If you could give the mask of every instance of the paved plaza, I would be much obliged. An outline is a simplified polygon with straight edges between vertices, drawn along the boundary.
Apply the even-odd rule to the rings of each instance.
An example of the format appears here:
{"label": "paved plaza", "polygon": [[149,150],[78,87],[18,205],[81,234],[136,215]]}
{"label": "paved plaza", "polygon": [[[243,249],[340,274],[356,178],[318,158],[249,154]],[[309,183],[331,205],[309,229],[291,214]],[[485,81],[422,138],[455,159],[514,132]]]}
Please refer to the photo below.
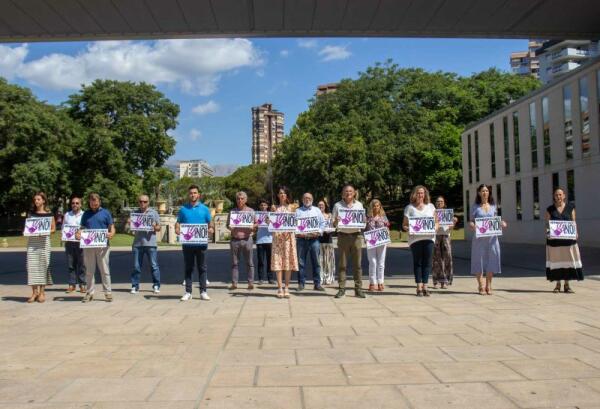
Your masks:
{"label": "paved plaza", "polygon": [[289,300],[278,300],[272,286],[229,292],[221,282],[210,289],[211,301],[180,302],[181,285],[165,285],[157,297],[150,292],[148,284],[139,295],[128,294],[128,284],[116,284],[114,303],[105,302],[100,292],[91,304],[80,304],[80,295],[65,295],[63,284],[49,288],[47,303],[30,305],[22,302],[30,290],[27,286],[1,285],[0,295],[0,409],[148,408],[173,409],[212,408],[458,408],[600,408],[600,281],[590,279],[574,285],[577,294],[552,294],[550,284],[540,277],[496,278],[494,296],[475,295],[475,280],[460,276],[449,290],[437,290],[428,298],[416,298],[411,278],[388,278],[386,290],[362,300],[348,294],[344,299],[334,300],[335,288],[328,288],[326,294],[309,291],[294,293]]}

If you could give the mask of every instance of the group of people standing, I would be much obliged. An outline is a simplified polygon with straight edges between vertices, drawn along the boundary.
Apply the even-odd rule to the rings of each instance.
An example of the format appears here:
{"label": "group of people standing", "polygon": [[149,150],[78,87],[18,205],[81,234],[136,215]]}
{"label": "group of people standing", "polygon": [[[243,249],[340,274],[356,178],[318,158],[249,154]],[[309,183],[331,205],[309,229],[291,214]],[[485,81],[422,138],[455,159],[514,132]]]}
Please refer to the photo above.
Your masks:
{"label": "group of people standing", "polygon": [[[324,291],[323,284],[332,284],[335,276],[335,254],[332,235],[337,235],[339,287],[335,298],[345,297],[348,265],[352,265],[355,297],[364,298],[361,263],[364,232],[391,226],[379,199],[373,199],[368,206],[365,229],[337,229],[341,209],[364,210],[363,204],[357,200],[355,187],[348,184],[342,189],[342,196],[329,214],[327,202],[323,199],[314,207],[312,193],[302,195],[302,206],[296,208],[292,203],[289,189],[283,185],[278,191],[276,205],[261,199],[258,211],[295,212],[297,217],[316,216],[322,227],[319,232],[302,234],[291,232],[270,232],[266,226],[257,223],[252,227],[231,227],[231,291],[238,288],[240,259],[245,259],[249,291],[254,288],[253,234],[256,234],[259,280],[277,284],[277,298],[288,298],[292,271],[298,271],[298,291],[305,290],[308,259],[312,262],[314,291]],[[432,274],[434,288],[447,288],[453,281],[451,232],[458,220],[454,217],[451,225],[439,225],[436,209],[446,209],[445,197],[439,196],[432,204],[427,188],[419,185],[411,191],[410,204],[405,207],[402,228],[408,232],[410,217],[426,217],[435,219],[435,234],[409,234],[408,243],[412,254],[417,296],[429,296],[428,281]],[[69,274],[67,293],[76,291],[78,285],[84,302],[92,301],[95,291],[95,272],[99,269],[106,301],[112,301],[109,259],[110,247],[81,248],[78,241],[67,241],[65,245]],[[131,276],[131,294],[139,292],[141,270],[145,256],[150,260],[154,294],[160,293],[160,272],[158,262],[156,233],[161,229],[158,213],[149,206],[149,196],[140,195],[138,212],[152,219],[152,231],[135,231],[133,246],[134,264]],[[546,275],[548,280],[557,282],[554,292],[560,292],[562,279],[564,293],[573,293],[568,281],[583,279],[582,265],[577,240],[561,240],[548,237],[546,245]],[[501,257],[498,236],[472,238],[470,273],[477,278],[479,295],[492,294],[492,276],[501,272]],[[50,267],[50,235],[28,236],[27,251],[28,284],[33,288],[29,303],[45,301],[45,287],[53,283]],[[106,229],[109,242],[116,232],[111,212],[101,206],[101,198],[96,192],[87,196],[88,210],[82,211],[82,198],[74,195],[70,201],[71,210],[65,215],[64,224],[81,226],[75,235],[78,240],[83,229]],[[205,255],[207,243],[183,243],[185,292],[181,301],[192,300],[192,274],[195,266],[199,272],[200,300],[210,300],[207,291],[207,268]],[[193,185],[188,188],[188,202],[179,210],[175,231],[179,236],[181,223],[207,224],[209,235],[215,231],[210,211],[201,201],[199,186]],[[369,264],[369,291],[384,291],[386,245],[367,249]],[[475,218],[497,216],[498,212],[489,186],[482,184],[477,188],[477,196],[469,215],[469,227],[475,231]],[[575,221],[575,206],[566,201],[564,190],[557,188],[553,194],[553,205],[549,206],[545,214],[546,228],[551,220]],[[48,206],[44,192],[36,192],[27,218],[51,218],[51,232],[56,231],[56,224]],[[237,192],[235,212],[255,212],[247,204],[247,193]],[[501,221],[502,229],[508,228],[506,222]]]}

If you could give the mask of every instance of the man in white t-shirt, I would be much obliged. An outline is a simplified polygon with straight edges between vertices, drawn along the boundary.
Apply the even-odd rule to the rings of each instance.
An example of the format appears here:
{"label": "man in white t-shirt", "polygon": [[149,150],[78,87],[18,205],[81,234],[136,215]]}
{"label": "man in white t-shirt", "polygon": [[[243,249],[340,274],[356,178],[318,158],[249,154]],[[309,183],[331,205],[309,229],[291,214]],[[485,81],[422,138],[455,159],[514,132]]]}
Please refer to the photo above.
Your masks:
{"label": "man in white t-shirt", "polygon": [[[78,284],[81,293],[85,293],[86,289],[85,268],[83,260],[83,251],[80,247],[79,241],[65,241],[65,251],[67,258],[69,274],[67,294],[75,291]],[[70,200],[71,210],[64,215],[63,224],[63,229],[65,225],[80,226],[83,213],[81,209],[82,199],[76,195],[73,195]]]}

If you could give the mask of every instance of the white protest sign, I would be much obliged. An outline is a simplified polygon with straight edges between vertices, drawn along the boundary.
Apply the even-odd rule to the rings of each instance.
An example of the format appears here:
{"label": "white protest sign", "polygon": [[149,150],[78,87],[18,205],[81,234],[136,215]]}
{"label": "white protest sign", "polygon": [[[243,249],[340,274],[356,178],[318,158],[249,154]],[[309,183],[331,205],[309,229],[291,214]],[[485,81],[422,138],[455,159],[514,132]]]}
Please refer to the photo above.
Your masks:
{"label": "white protest sign", "polygon": [[391,242],[390,235],[389,231],[387,227],[383,227],[365,232],[364,235],[365,241],[368,249],[379,247],[387,244]]}
{"label": "white protest sign", "polygon": [[255,220],[254,212],[244,211],[230,211],[230,219],[229,228],[253,228]]}
{"label": "white protest sign", "polygon": [[255,212],[255,222],[257,223],[258,227],[268,227],[267,219],[269,214],[269,212],[265,211],[259,211]]}
{"label": "white protest sign", "polygon": [[341,207],[338,210],[338,216],[340,219],[337,226],[338,230],[351,229],[364,229],[366,225],[366,213],[364,209],[349,209]]}
{"label": "white protest sign", "polygon": [[300,234],[321,233],[321,228],[320,222],[318,216],[308,216],[306,217],[297,217],[297,225],[296,234]]}
{"label": "white protest sign", "polygon": [[549,222],[549,237],[552,239],[556,239],[577,240],[577,232],[576,223],[573,221],[551,220]]}
{"label": "white protest sign", "polygon": [[322,230],[326,233],[330,233],[335,232],[336,229],[335,228],[333,225],[333,218],[330,217],[329,219],[325,219],[323,223]]}
{"label": "white protest sign", "polygon": [[180,224],[179,242],[183,244],[208,244],[208,224]]}
{"label": "white protest sign", "polygon": [[34,236],[45,236],[51,234],[52,217],[34,217],[26,219],[24,228],[23,235],[27,237]]}
{"label": "white protest sign", "polygon": [[78,242],[79,240],[74,236],[76,236],[76,232],[80,229],[80,225],[75,225],[63,224],[62,226],[61,239],[63,241]]}
{"label": "white protest sign", "polygon": [[436,212],[439,226],[453,226],[454,224],[454,214],[453,209],[436,209]]}
{"label": "white protest sign", "polygon": [[104,248],[108,246],[108,229],[85,229],[81,230],[80,243],[80,248]]}
{"label": "white protest sign", "polygon": [[144,213],[130,213],[130,231],[138,231],[151,232],[155,230],[153,224],[154,222],[154,218],[150,214]]}
{"label": "white protest sign", "polygon": [[295,232],[297,223],[295,213],[283,212],[270,212],[268,218],[269,216],[269,232]]}
{"label": "white protest sign", "polygon": [[408,217],[409,225],[409,235],[428,235],[435,234],[435,221],[434,217]]}
{"label": "white protest sign", "polygon": [[502,222],[500,216],[495,216],[493,217],[488,217],[476,218],[475,221],[476,236],[477,238],[481,237],[500,236],[502,235]]}

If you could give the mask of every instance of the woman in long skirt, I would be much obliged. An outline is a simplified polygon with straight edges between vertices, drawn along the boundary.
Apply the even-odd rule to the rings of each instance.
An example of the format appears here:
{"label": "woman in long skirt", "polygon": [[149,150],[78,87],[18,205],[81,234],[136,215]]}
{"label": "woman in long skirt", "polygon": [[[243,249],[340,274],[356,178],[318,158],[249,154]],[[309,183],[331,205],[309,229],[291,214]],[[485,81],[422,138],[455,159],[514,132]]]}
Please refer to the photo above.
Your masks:
{"label": "woman in long skirt", "polygon": [[[28,284],[32,289],[32,296],[27,300],[28,304],[37,301],[41,303],[45,302],[45,286],[53,284],[50,268],[50,257],[51,253],[50,238],[49,234],[42,236],[29,236],[27,244],[27,268]],[[51,232],[53,233],[56,227],[54,218],[47,206],[47,200],[46,195],[42,192],[38,192],[33,196],[32,203],[32,209],[28,215],[29,218],[44,218],[51,217]]]}
{"label": "woman in long skirt", "polygon": [[[369,262],[369,284],[368,291],[384,291],[384,276],[386,253],[387,244],[374,248],[367,249],[367,254]],[[367,216],[367,222],[365,232],[385,227],[389,228],[390,224],[381,203],[378,199],[373,199],[369,206]]]}
{"label": "woman in long skirt", "polygon": [[323,234],[319,237],[320,247],[320,253],[319,258],[321,269],[321,283],[328,285],[333,283],[335,276],[335,252],[333,244],[333,231],[327,231],[330,225],[331,217],[328,206],[324,200],[318,202],[318,206],[322,213],[325,220],[325,225]]}
{"label": "woman in long skirt", "polygon": [[[552,239],[548,238],[546,245],[546,275],[548,280],[557,282],[553,292],[557,293],[561,291],[561,280],[564,280],[564,293],[574,293],[569,284],[570,279],[580,281],[584,279],[582,268],[582,264],[578,245],[576,240],[558,239]],[[548,207],[545,216],[546,223],[551,220],[571,221],[575,221],[575,206],[571,203],[566,203],[566,197],[562,188],[556,188],[553,193],[554,204]]]}
{"label": "woman in long skirt", "polygon": [[[271,260],[271,267],[276,273],[278,287],[277,298],[289,298],[289,284],[291,277],[291,273],[298,270],[298,261],[295,236],[293,232],[273,233]],[[279,189],[278,194],[279,206],[275,208],[275,212],[291,212],[295,211],[293,207],[290,203],[291,200],[288,188],[284,186]],[[283,279],[282,275],[285,275],[285,285],[283,285]]]}
{"label": "woman in long skirt", "polygon": [[[445,226],[439,225],[436,234],[433,256],[432,267],[432,276],[434,288],[438,288],[438,284],[441,284],[441,289],[446,289],[448,285],[451,285],[453,280],[453,266],[451,244],[451,232],[455,225],[458,219],[454,217],[452,226]],[[446,207],[445,198],[442,196],[438,196],[435,202],[436,209],[445,209]]]}

